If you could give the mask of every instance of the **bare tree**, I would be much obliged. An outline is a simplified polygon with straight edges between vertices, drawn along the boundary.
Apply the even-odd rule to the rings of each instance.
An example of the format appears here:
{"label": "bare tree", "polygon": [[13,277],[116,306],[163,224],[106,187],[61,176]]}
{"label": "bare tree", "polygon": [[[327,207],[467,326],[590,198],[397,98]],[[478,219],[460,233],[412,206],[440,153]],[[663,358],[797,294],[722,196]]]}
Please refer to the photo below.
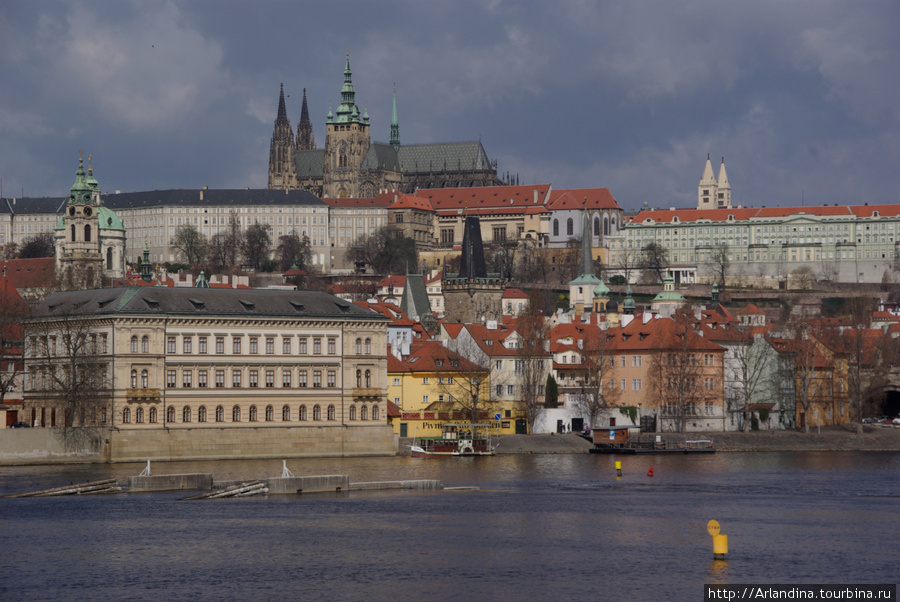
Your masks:
{"label": "bare tree", "polygon": [[539,310],[539,301],[535,303],[530,301],[528,308],[519,318],[516,332],[520,341],[515,362],[515,371],[518,378],[519,389],[525,409],[525,413],[529,431],[533,433],[535,425],[544,412],[545,385],[550,365],[551,357],[548,344],[549,325]]}
{"label": "bare tree", "polygon": [[23,329],[23,322],[28,312],[27,306],[22,298],[14,288],[9,285],[7,280],[3,278],[5,290],[0,291],[0,365],[4,369],[0,369],[0,405],[4,402],[7,394],[16,388],[21,378],[23,365],[23,348],[24,344]]}
{"label": "bare tree", "polygon": [[598,426],[597,422],[600,415],[605,409],[615,405],[621,394],[621,388],[614,386],[616,369],[612,337],[608,331],[594,325],[587,325],[581,351],[581,369],[578,379],[582,390],[575,397],[575,407],[589,417],[589,425],[592,429]]}
{"label": "bare tree", "polygon": [[293,233],[279,237],[276,252],[280,269],[284,271],[288,270],[291,266],[295,266],[299,269],[306,269],[307,265],[311,264],[312,252],[308,236],[299,237],[294,231]]}
{"label": "bare tree", "polygon": [[820,404],[826,388],[820,367],[820,354],[813,339],[810,325],[806,320],[792,322],[788,327],[784,348],[789,360],[783,364],[783,369],[787,373],[783,376],[792,380],[795,405],[803,409],[804,416],[804,432],[809,433],[810,417],[810,412],[816,404]]}
{"label": "bare tree", "polygon": [[661,244],[655,242],[651,242],[642,249],[642,253],[637,266],[654,282],[663,282],[666,271],[669,265],[668,254],[668,250]]}
{"label": "bare tree", "polygon": [[195,225],[183,225],[177,227],[175,234],[171,241],[170,245],[177,253],[180,259],[190,266],[194,266],[199,264],[206,259],[208,247],[208,242],[206,238]]}
{"label": "bare tree", "polygon": [[676,431],[683,433],[686,429],[688,416],[698,415],[700,407],[722,395],[722,382],[715,383],[715,370],[707,358],[710,345],[714,345],[692,330],[690,318],[685,312],[679,312],[671,319],[661,319],[657,321],[663,329],[660,346],[652,358],[649,374],[651,390],[659,401],[662,416],[669,419]]}
{"label": "bare tree", "polygon": [[20,247],[18,256],[23,259],[30,258],[53,257],[55,253],[54,237],[52,233],[48,232],[44,232],[33,236],[25,240]]}
{"label": "bare tree", "polygon": [[392,226],[383,226],[375,231],[373,235],[362,235],[349,246],[347,258],[361,268],[368,265],[378,274],[403,274],[408,266],[414,269],[417,264],[417,255],[414,239],[404,236],[402,231]]}
{"label": "bare tree", "polygon": [[632,249],[626,249],[618,252],[614,266],[616,271],[621,273],[622,276],[624,276],[626,284],[632,282],[633,272],[638,269],[639,263],[639,255],[635,253]]}
{"label": "bare tree", "polygon": [[710,267],[717,282],[718,282],[720,290],[724,290],[726,283],[726,279],[731,263],[730,255],[731,249],[727,243],[721,243],[713,248],[710,254]]}
{"label": "bare tree", "polygon": [[438,375],[438,388],[448,397],[442,406],[440,402],[428,406],[434,410],[451,410],[456,414],[473,424],[489,419],[492,403],[490,399],[490,369],[478,362],[481,354],[473,340],[469,338],[462,341],[457,341],[456,349],[450,351],[445,358],[436,358],[436,368]]}
{"label": "bare tree", "polygon": [[255,270],[259,270],[264,262],[269,258],[271,247],[271,239],[269,235],[267,227],[261,224],[254,224],[249,226],[244,234],[241,249],[241,251],[249,266]]}
{"label": "bare tree", "polygon": [[731,358],[726,360],[726,379],[727,387],[726,396],[727,410],[740,415],[739,428],[744,432],[751,423],[751,409],[753,404],[762,402],[761,397],[765,391],[772,389],[777,382],[771,378],[777,373],[775,353],[768,341],[761,332],[754,332],[754,328],[747,326],[736,329],[737,339],[726,345],[730,352]]}
{"label": "bare tree", "polygon": [[[26,323],[27,352],[31,394],[26,399],[30,407],[50,408],[65,444],[71,448],[79,447],[97,440],[112,421],[112,394],[109,371],[111,358],[105,334],[94,331],[91,321],[76,315],[38,316]],[[45,307],[53,308],[52,297],[45,302]]]}

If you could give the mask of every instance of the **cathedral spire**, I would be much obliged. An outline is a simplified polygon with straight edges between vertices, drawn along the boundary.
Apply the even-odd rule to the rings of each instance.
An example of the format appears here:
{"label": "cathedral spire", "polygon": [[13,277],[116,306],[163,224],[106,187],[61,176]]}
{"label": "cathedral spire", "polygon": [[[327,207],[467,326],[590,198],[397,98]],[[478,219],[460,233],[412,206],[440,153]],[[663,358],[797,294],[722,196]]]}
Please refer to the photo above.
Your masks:
{"label": "cathedral spire", "polygon": [[731,189],[726,172],[724,158],[723,156],[718,177],[717,200],[717,204],[718,208],[731,208]]}
{"label": "cathedral spire", "polygon": [[341,92],[341,103],[336,112],[335,122],[340,123],[351,123],[360,121],[360,113],[355,101],[355,93],[352,81],[352,72],[350,67],[349,54],[348,49],[344,74],[344,82]]}
{"label": "cathedral spire", "polygon": [[392,111],[392,116],[390,126],[390,145],[394,148],[395,152],[399,151],[400,144],[399,125],[397,110],[396,85],[394,85]]}
{"label": "cathedral spire", "polygon": [[309,115],[306,93],[306,89],[304,87],[300,121],[298,125],[297,134],[297,150],[313,150],[316,148],[314,134]]}
{"label": "cathedral spire", "polygon": [[286,111],[284,91],[282,83],[280,87],[278,109],[270,145],[270,151],[268,177],[268,189],[292,189],[296,187],[296,165],[294,155],[295,148],[293,132]]}
{"label": "cathedral spire", "polygon": [[698,188],[698,209],[711,209],[716,207],[716,200],[718,184],[714,175],[709,155],[708,153],[707,159]]}
{"label": "cathedral spire", "polygon": [[276,127],[281,123],[287,123],[288,121],[285,102],[283,83],[280,86],[279,102],[278,107],[276,121]]}
{"label": "cathedral spire", "polygon": [[583,212],[582,242],[581,247],[581,275],[594,276],[594,272],[593,261],[591,252],[592,242],[592,238],[590,224],[590,217],[585,205]]}

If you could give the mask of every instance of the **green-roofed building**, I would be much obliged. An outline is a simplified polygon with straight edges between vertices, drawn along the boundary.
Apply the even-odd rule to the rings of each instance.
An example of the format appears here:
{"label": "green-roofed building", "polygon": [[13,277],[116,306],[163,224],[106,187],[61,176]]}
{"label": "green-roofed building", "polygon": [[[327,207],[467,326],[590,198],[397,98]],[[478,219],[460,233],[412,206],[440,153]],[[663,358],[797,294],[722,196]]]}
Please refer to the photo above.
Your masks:
{"label": "green-roofed building", "polygon": [[411,193],[420,188],[435,188],[489,186],[505,184],[497,176],[497,163],[489,159],[480,141],[401,145],[396,89],[394,93],[388,143],[371,141],[368,114],[357,107],[348,51],[340,103],[334,112],[330,107],[326,119],[326,140],[324,149],[316,148],[304,89],[300,123],[295,141],[287,114],[283,86],[280,92],[277,114],[270,149],[268,187],[275,189],[303,189],[323,198],[369,198],[388,191]]}

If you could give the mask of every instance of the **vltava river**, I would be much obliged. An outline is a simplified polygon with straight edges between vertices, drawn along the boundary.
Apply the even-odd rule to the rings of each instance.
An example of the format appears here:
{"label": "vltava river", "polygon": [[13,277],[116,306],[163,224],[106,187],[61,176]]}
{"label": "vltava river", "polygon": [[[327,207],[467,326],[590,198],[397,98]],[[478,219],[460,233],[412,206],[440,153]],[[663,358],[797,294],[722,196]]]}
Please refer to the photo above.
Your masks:
{"label": "vltava river", "polygon": [[[711,456],[608,457],[584,454],[431,459],[392,458],[291,460],[287,464],[296,475],[347,474],[354,481],[437,478],[447,486],[479,486],[480,491],[390,492],[194,501],[177,501],[187,493],[171,493],[0,500],[0,600],[187,599],[466,600],[483,599],[700,600],[703,583],[896,583],[900,574],[900,453],[721,453]],[[139,473],[140,464],[62,467],[0,467],[0,494]],[[281,475],[280,460],[154,464],[153,473],[212,472],[217,480]],[[716,518],[730,541],[727,562],[714,562],[706,523]],[[624,478],[615,478],[614,460],[624,461]]]}

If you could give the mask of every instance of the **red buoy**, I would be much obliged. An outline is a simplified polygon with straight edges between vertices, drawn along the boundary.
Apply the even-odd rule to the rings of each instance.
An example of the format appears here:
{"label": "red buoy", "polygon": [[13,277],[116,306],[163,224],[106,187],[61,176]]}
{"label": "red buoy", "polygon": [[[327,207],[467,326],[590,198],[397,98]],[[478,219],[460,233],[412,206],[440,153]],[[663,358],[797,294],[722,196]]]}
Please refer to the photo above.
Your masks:
{"label": "red buoy", "polygon": [[649,477],[653,477],[654,471],[652,467],[649,467],[647,475]]}

